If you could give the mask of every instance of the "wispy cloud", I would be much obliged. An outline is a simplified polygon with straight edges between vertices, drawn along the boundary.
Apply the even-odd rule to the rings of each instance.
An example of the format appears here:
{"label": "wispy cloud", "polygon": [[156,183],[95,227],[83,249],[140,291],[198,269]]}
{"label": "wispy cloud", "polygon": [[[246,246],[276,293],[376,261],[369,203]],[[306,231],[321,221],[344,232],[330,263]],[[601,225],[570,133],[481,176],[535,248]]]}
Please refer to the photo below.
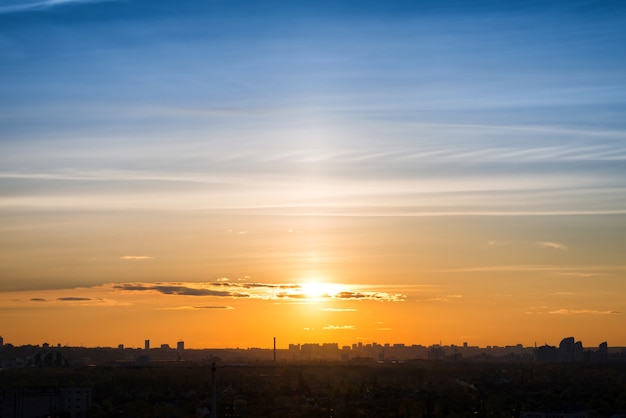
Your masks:
{"label": "wispy cloud", "polygon": [[54,0],[32,1],[25,0],[27,1],[8,1],[0,3],[0,14],[9,13],[25,12],[25,11],[49,9],[49,8],[71,4],[78,4],[97,3],[111,1],[116,1],[114,0]]}
{"label": "wispy cloud", "polygon": [[562,244],[557,242],[545,241],[540,241],[535,243],[537,245],[541,247],[554,249],[559,250],[566,250],[567,248],[566,246]]}
{"label": "wispy cloud", "polygon": [[463,297],[462,295],[456,294],[449,294],[451,295],[440,296],[436,296],[425,299],[418,299],[418,301],[435,302],[443,302],[448,303],[454,301],[452,300],[457,300]]}
{"label": "wispy cloud", "polygon": [[432,270],[432,272],[443,273],[483,272],[554,272],[559,274],[574,275],[581,277],[589,277],[589,272],[599,272],[626,271],[626,266],[622,265],[583,265],[579,266],[567,265],[494,265],[490,266],[481,266],[450,269]]}
{"label": "wispy cloud", "polygon": [[151,256],[135,255],[124,255],[126,256],[121,256],[120,259],[125,260],[139,260],[137,261],[146,260],[152,260],[155,258]]}
{"label": "wispy cloud", "polygon": [[324,330],[354,330],[356,326],[352,325],[328,325],[323,327]]}
{"label": "wispy cloud", "polygon": [[594,273],[574,272],[562,272],[558,275],[569,277],[586,278],[587,278],[595,276],[599,274],[600,273]]}
{"label": "wispy cloud", "polygon": [[612,310],[604,311],[600,310],[582,309],[556,309],[558,310],[549,311],[548,314],[567,315],[603,315],[620,314],[620,312]]}
{"label": "wispy cloud", "polygon": [[92,300],[91,298],[81,297],[60,297],[56,299],[59,301],[88,301]]}

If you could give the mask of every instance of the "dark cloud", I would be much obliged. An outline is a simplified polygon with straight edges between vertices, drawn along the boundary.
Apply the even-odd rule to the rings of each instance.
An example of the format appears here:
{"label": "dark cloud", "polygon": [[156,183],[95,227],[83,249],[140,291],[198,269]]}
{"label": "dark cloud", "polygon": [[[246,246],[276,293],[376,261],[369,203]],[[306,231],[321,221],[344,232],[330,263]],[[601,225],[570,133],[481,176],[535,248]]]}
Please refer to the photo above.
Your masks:
{"label": "dark cloud", "polygon": [[297,300],[312,299],[347,300],[368,300],[397,302],[406,300],[406,295],[400,294],[390,294],[383,292],[358,292],[354,291],[326,292],[313,297],[307,293],[305,288],[300,284],[243,283],[235,283],[219,281],[203,283],[162,282],[153,284],[141,283],[115,284],[112,288],[128,291],[153,291],[167,295],[198,296],[267,299]]}
{"label": "dark cloud", "polygon": [[195,296],[205,296],[230,297],[245,298],[250,296],[248,294],[226,291],[215,290],[204,288],[197,288],[179,285],[147,285],[125,284],[118,285],[113,288],[130,291],[156,291],[163,294],[172,295]]}
{"label": "dark cloud", "polygon": [[31,298],[30,301],[39,302],[46,302],[47,300],[43,298]]}
{"label": "dark cloud", "polygon": [[75,297],[61,297],[56,299],[59,301],[88,301],[92,300],[91,298]]}
{"label": "dark cloud", "polygon": [[194,288],[183,286],[153,286],[150,290],[155,290],[161,293],[166,294],[180,295],[191,296],[231,296],[232,292],[212,290],[210,289]]}
{"label": "dark cloud", "polygon": [[308,296],[302,293],[286,293],[282,292],[275,295],[277,298],[286,299],[306,299],[307,297]]}
{"label": "dark cloud", "polygon": [[358,292],[352,292],[344,291],[337,294],[336,297],[340,299],[361,299],[366,298],[366,295],[362,293]]}

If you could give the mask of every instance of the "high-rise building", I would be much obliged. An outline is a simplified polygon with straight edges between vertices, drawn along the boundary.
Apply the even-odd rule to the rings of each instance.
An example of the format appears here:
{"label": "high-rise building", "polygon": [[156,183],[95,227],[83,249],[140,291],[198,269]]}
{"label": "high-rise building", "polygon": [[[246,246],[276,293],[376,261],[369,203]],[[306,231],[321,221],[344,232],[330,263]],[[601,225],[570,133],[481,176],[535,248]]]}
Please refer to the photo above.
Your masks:
{"label": "high-rise building", "polygon": [[151,350],[150,349],[150,340],[148,339],[145,340],[144,349],[147,351]]}

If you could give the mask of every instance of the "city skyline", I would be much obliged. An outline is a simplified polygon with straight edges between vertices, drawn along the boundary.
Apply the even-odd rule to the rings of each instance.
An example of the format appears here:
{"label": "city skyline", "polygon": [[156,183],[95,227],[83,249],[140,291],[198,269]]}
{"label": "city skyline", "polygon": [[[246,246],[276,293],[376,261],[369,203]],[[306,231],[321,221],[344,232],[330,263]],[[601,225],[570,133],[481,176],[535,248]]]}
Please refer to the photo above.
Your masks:
{"label": "city skyline", "polygon": [[95,346],[132,345],[133,341],[184,341],[191,347],[256,347],[275,335],[280,341],[333,341],[345,346],[357,341],[491,345],[554,343],[554,336],[575,335],[593,347],[606,340],[612,346],[626,346],[626,118],[626,5],[611,1],[391,1],[183,0],[179,2],[126,0],[0,0],[0,332],[15,345],[40,342]]}
{"label": "city skyline", "polygon": [[[109,350],[113,349],[142,351],[146,352],[163,350],[181,353],[188,350],[202,351],[219,350],[236,350],[240,351],[259,350],[273,352],[289,352],[314,349],[320,349],[358,352],[364,349],[393,349],[398,350],[416,348],[422,349],[443,348],[447,349],[496,350],[502,355],[509,350],[539,350],[549,348],[562,348],[572,346],[576,346],[581,350],[589,351],[610,349],[614,352],[624,354],[626,347],[610,345],[607,341],[603,341],[596,345],[588,345],[572,336],[568,337],[554,337],[552,343],[545,342],[541,344],[537,342],[530,346],[519,343],[502,345],[492,344],[482,346],[478,345],[470,345],[467,341],[460,344],[448,343],[441,341],[431,344],[399,342],[365,341],[357,341],[343,345],[336,342],[327,341],[311,342],[281,342],[274,337],[270,340],[270,344],[266,346],[234,347],[189,347],[184,340],[170,341],[156,341],[149,339],[145,339],[138,344],[129,346],[122,343],[116,345],[106,346],[65,345],[60,343],[52,344],[47,341],[42,343],[29,343],[21,345],[16,345],[0,336],[0,346],[17,348],[24,347],[39,347],[52,350],[60,348],[101,349]],[[558,345],[553,341],[559,341]]]}

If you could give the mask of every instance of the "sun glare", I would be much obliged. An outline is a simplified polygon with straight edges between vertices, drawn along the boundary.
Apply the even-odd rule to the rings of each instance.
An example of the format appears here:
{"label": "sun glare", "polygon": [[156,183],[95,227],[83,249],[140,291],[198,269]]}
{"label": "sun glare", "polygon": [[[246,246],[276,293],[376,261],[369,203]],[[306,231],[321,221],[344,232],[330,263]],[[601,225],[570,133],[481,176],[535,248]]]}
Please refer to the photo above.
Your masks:
{"label": "sun glare", "polygon": [[323,299],[332,297],[336,295],[342,291],[342,286],[333,283],[317,282],[306,282],[301,284],[301,290],[304,296],[308,299]]}

